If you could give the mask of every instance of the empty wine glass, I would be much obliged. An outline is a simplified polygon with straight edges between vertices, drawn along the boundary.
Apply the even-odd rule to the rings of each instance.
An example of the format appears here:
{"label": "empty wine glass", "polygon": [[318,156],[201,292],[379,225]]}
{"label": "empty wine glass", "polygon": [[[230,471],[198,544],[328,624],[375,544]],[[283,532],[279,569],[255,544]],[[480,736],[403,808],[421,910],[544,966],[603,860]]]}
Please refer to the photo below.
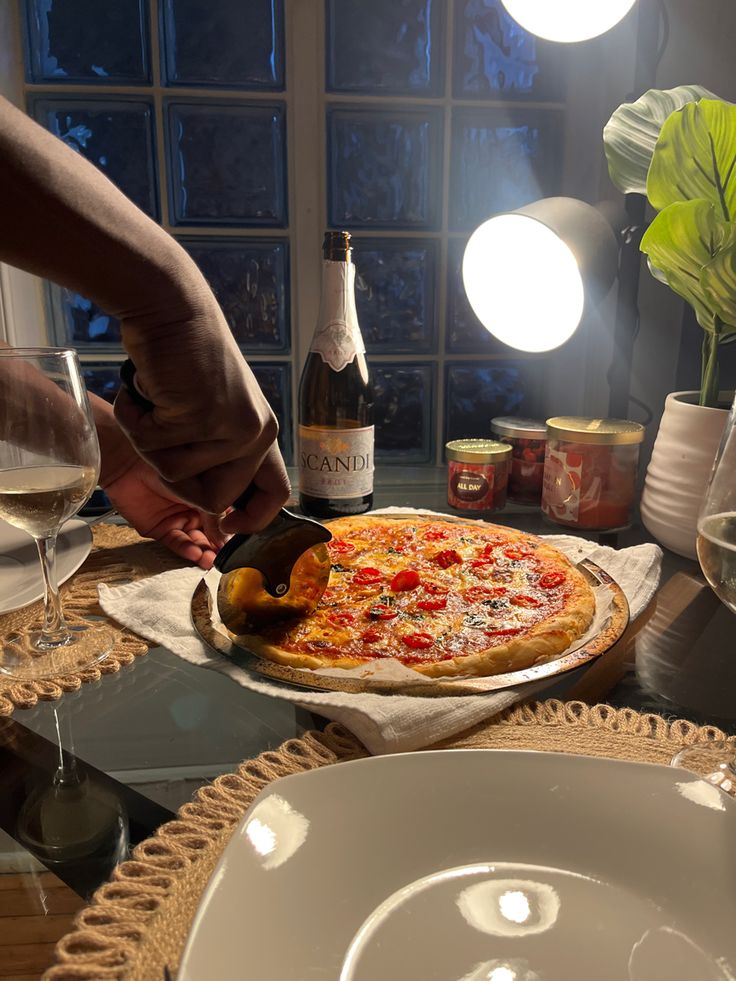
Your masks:
{"label": "empty wine glass", "polygon": [[[697,554],[703,574],[718,597],[732,612],[736,613],[736,397],[727,420],[698,518],[697,535]],[[736,795],[736,746],[730,743],[713,742],[685,748],[673,758],[672,764],[695,770],[728,793]]]}
{"label": "empty wine glass", "polygon": [[36,540],[44,579],[44,623],[6,635],[0,651],[0,672],[18,679],[37,679],[75,672],[103,659],[112,647],[114,632],[103,624],[67,624],[63,614],[55,570],[56,540],[61,525],[81,508],[96,486],[100,465],[99,445],[76,353],[70,350],[48,348],[0,350],[0,517],[31,535]]}

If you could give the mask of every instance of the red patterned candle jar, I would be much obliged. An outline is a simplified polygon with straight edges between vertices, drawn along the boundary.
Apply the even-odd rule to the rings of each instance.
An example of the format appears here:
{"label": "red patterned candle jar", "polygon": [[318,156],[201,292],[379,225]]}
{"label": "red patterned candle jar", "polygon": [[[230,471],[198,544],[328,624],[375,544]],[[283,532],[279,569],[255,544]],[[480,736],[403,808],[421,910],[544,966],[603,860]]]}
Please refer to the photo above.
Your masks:
{"label": "red patterned candle jar", "polygon": [[511,417],[498,417],[491,420],[491,429],[494,436],[512,446],[512,455],[508,486],[508,496],[510,500],[529,505],[539,505],[541,501],[547,433],[546,424],[539,420]]}
{"label": "red patterned candle jar", "polygon": [[448,461],[448,505],[456,510],[482,512],[500,510],[505,506],[512,449],[508,444],[489,439],[459,439],[446,443],[446,454]]}
{"label": "red patterned candle jar", "polygon": [[629,526],[635,494],[640,445],[644,435],[644,428],[641,424],[624,420],[577,417],[555,417],[547,420],[547,440],[542,500],[542,510],[554,522],[566,526],[594,530],[617,530]]}

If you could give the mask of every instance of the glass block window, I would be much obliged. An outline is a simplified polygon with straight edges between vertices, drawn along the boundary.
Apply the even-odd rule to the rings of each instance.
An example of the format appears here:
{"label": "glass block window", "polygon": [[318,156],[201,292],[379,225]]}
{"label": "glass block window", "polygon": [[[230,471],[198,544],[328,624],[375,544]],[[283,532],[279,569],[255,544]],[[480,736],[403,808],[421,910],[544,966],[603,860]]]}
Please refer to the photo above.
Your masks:
{"label": "glass block window", "polygon": [[486,218],[498,212],[512,210],[555,193],[559,187],[561,154],[560,141],[562,122],[559,113],[548,111],[486,109],[482,111],[459,109],[453,115],[450,206],[451,212],[450,222],[453,228],[472,230]]}
{"label": "glass block window", "polygon": [[35,119],[101,170],[128,197],[152,218],[159,219],[159,212],[153,127],[154,123],[154,107],[150,100],[124,99],[116,96],[113,101],[101,96],[88,98],[71,95],[57,96],[51,98],[32,96],[30,100],[30,110]]}
{"label": "glass block window", "polygon": [[370,369],[374,385],[374,419],[376,427],[376,441],[375,454],[377,463],[391,461],[412,464],[433,462],[433,452],[435,412],[435,366],[430,364],[390,363],[370,364]]}
{"label": "glass block window", "polygon": [[149,33],[149,13],[147,0],[117,0],[113,3],[105,3],[98,0],[28,0],[25,4],[26,70],[29,81],[40,83],[144,84],[150,81]]}
{"label": "glass block window", "polygon": [[438,260],[437,243],[431,240],[388,239],[355,237],[353,254],[356,267],[356,305],[362,332],[368,353],[384,353],[428,354],[436,351],[436,303]]}
{"label": "glass block window", "polygon": [[442,95],[444,63],[442,48],[443,26],[446,4],[445,0],[404,0],[398,3],[393,0],[328,0],[327,23],[327,87],[330,91],[398,95]]}
{"label": "glass block window", "polygon": [[[22,14],[17,43],[25,49],[27,108],[36,120],[101,169],[125,194],[177,239],[198,265],[217,297],[234,336],[280,421],[280,444],[288,462],[293,463],[298,382],[318,312],[319,246],[325,228],[345,228],[353,233],[357,307],[375,388],[376,458],[379,466],[441,464],[447,438],[488,435],[493,415],[541,412],[544,360],[509,349],[492,338],[473,314],[464,293],[460,268],[468,235],[485,217],[560,191],[567,48],[538,40],[515,24],[500,0],[119,0],[19,0]],[[84,296],[49,284],[49,340],[78,348],[90,390],[112,400],[123,355],[119,322]]]}
{"label": "glass block window", "polygon": [[111,403],[113,402],[120,386],[119,366],[93,362],[84,362],[82,366],[82,376],[88,391]]}
{"label": "glass block window", "polygon": [[562,96],[562,62],[563,46],[538,39],[519,26],[508,13],[500,0],[463,0],[455,4],[454,47],[453,65],[454,69],[453,92],[457,98],[490,98],[510,100],[540,99],[559,100]]}
{"label": "glass block window", "polygon": [[440,213],[441,115],[434,110],[404,111],[328,108],[329,223],[334,226],[359,227],[430,228],[437,225]]}
{"label": "glass block window", "polygon": [[283,0],[216,0],[165,0],[162,4],[162,57],[166,85],[177,85],[276,90],[284,89],[284,17]]}
{"label": "glass block window", "polygon": [[445,439],[490,437],[490,420],[497,416],[511,416],[536,417],[540,410],[540,389],[542,360],[518,359],[514,361],[472,362],[455,362],[446,364],[446,408]]}
{"label": "glass block window", "polygon": [[59,342],[90,351],[105,350],[118,351],[121,347],[121,334],[119,322],[90,300],[77,293],[54,285],[50,290],[51,301],[57,318],[64,331],[63,336],[58,338]]}
{"label": "glass block window", "polygon": [[285,226],[286,222],[285,112],[283,105],[265,105],[231,101],[227,103],[205,102],[187,103],[167,102],[169,164],[171,176],[170,203],[172,225]]}
{"label": "glass block window", "polygon": [[180,238],[181,242],[202,271],[217,298],[234,335],[244,353],[268,352],[277,353],[290,351],[289,278],[289,244],[284,240],[225,238],[208,237],[200,239]]}

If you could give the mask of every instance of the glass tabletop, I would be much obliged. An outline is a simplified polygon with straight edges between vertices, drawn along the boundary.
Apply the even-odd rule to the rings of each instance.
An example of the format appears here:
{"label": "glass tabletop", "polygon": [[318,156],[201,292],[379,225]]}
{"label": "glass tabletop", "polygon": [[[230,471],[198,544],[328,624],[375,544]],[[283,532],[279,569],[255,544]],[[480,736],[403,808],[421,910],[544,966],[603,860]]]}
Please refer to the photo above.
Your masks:
{"label": "glass tabletop", "polygon": [[[191,665],[159,646],[127,667],[54,702],[41,702],[0,722],[0,750],[5,788],[0,803],[0,871],[50,869],[77,894],[88,896],[135,843],[150,835],[204,784],[243,761],[326,722],[290,703],[245,690],[222,674]],[[654,601],[619,645],[606,655],[555,679],[537,698],[577,699],[658,713],[668,719],[682,718],[736,732],[736,617],[721,604],[702,578],[697,564],[665,551],[661,584]],[[446,471],[407,468],[382,478],[375,497],[374,507],[406,506],[446,511]],[[492,520],[540,535],[568,531],[545,523],[538,509],[509,506]],[[623,533],[596,536],[600,543],[621,547],[651,540],[638,523]]]}

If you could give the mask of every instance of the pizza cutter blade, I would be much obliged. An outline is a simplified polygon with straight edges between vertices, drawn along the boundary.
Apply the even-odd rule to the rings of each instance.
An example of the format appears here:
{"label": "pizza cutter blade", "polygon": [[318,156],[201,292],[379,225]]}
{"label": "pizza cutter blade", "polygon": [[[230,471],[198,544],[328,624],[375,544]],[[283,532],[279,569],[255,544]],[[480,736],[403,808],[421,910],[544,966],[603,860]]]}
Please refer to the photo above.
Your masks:
{"label": "pizza cutter blade", "polygon": [[[217,605],[220,616],[227,629],[237,635],[284,618],[307,616],[315,609],[329,581],[331,562],[325,543],[333,537],[328,529],[318,522],[282,509],[267,528],[249,535],[235,535],[225,544],[216,557],[214,566],[223,574],[217,590]],[[244,507],[251,492],[251,488],[236,501],[236,506]]]}

